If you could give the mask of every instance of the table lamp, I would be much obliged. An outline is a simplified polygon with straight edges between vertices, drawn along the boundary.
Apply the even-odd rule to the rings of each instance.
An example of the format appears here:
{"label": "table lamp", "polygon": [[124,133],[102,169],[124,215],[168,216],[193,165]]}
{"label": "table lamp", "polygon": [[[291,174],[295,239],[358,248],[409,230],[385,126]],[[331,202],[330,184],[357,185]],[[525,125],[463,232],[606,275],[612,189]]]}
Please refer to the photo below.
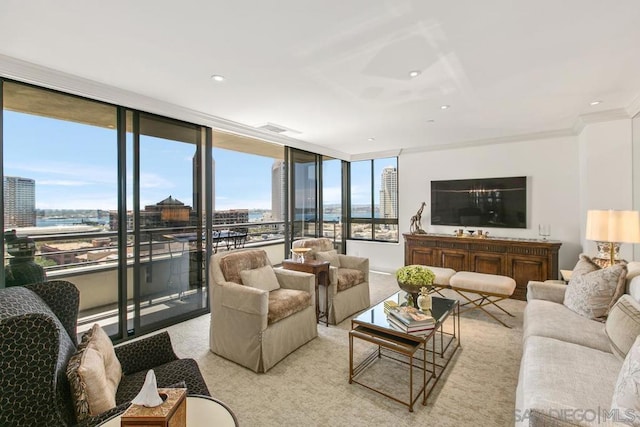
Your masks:
{"label": "table lamp", "polygon": [[619,251],[621,243],[640,243],[640,212],[636,211],[596,210],[590,210],[587,212],[586,233],[586,239],[591,240],[596,242],[598,253],[594,259],[595,262],[602,267],[606,267],[619,262]]}

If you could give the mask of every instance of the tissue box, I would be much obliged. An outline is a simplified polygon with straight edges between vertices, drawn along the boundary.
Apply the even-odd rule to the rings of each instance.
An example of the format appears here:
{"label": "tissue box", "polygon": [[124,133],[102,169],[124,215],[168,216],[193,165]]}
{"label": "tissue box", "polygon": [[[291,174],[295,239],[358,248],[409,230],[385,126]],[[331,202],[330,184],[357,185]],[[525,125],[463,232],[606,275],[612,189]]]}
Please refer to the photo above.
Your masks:
{"label": "tissue box", "polygon": [[167,396],[163,403],[156,407],[149,408],[138,405],[131,405],[124,413],[121,418],[121,427],[141,426],[166,427],[186,427],[186,389],[182,388],[177,388],[173,389],[167,388],[162,388],[157,390],[161,397]]}

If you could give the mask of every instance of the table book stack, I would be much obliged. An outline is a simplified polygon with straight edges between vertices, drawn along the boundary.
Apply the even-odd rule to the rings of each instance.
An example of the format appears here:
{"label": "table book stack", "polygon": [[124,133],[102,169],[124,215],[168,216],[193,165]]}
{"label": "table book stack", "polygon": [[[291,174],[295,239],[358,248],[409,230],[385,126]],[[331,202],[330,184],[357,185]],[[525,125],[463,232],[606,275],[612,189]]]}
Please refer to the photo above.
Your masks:
{"label": "table book stack", "polygon": [[425,313],[413,307],[403,306],[397,306],[395,307],[390,307],[387,314],[387,318],[390,325],[394,328],[406,333],[420,335],[428,333],[435,328],[435,320],[429,313]]}

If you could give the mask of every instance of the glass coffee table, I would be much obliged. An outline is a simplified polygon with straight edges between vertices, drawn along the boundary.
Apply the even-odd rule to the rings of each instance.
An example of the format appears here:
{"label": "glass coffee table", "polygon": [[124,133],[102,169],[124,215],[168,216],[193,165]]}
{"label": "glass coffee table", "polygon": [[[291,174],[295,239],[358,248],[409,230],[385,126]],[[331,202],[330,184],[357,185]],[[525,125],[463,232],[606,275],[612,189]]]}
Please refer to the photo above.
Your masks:
{"label": "glass coffee table", "polygon": [[[349,333],[349,383],[356,383],[385,396],[408,407],[411,413],[416,400],[422,395],[422,404],[426,405],[427,399],[460,345],[460,313],[458,300],[433,297],[432,315],[436,321],[433,329],[419,334],[405,333],[389,323],[384,308],[384,301],[364,312],[352,320],[352,327]],[[408,400],[397,398],[391,394],[361,380],[363,371],[383,357],[408,365],[409,383],[409,395]],[[376,349],[356,365],[354,361],[354,339],[358,339],[375,345]],[[399,292],[386,299],[400,304],[404,302],[405,292]],[[414,391],[414,367],[422,376],[418,389]],[[393,375],[387,379],[393,380]]]}

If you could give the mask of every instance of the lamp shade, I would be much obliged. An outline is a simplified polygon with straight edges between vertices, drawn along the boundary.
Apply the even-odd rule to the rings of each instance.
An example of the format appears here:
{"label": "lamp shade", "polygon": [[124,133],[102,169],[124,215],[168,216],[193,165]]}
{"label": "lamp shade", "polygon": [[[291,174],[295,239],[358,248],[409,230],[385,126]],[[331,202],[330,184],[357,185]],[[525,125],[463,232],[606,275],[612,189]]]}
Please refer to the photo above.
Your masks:
{"label": "lamp shade", "polygon": [[586,239],[595,241],[610,242],[640,243],[640,212],[635,211],[597,210],[589,210],[587,214],[586,235]]}

